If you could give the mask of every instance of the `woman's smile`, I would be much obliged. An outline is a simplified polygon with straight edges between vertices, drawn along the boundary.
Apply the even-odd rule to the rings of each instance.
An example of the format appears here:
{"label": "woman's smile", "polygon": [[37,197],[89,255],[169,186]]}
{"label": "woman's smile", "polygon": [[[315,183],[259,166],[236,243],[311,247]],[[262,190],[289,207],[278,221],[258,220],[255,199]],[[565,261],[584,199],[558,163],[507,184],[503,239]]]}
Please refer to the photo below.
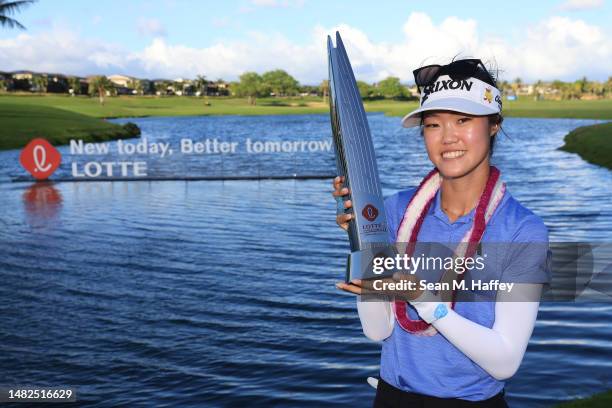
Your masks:
{"label": "woman's smile", "polygon": [[467,151],[468,150],[454,150],[450,151],[446,151],[442,153],[442,158],[446,160],[453,160],[461,157],[464,156]]}

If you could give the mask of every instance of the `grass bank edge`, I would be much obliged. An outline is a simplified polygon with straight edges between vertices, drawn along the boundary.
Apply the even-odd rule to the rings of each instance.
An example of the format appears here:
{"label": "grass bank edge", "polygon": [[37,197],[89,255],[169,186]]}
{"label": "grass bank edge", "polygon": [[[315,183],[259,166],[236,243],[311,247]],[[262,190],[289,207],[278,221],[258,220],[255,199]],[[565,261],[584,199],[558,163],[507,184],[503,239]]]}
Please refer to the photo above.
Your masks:
{"label": "grass bank edge", "polygon": [[100,142],[138,137],[141,132],[137,125],[131,122],[123,125],[114,124],[100,119],[66,110],[46,106],[32,105],[0,105],[0,146],[0,150],[16,149],[24,147],[30,140],[39,137],[44,138],[54,145],[63,145],[68,144],[70,139],[81,139],[86,142]]}
{"label": "grass bank edge", "polygon": [[[154,116],[258,115],[309,114],[324,114],[329,113],[328,103],[319,97],[257,98],[257,105],[249,105],[245,98],[225,97],[211,97],[207,99],[188,96],[122,96],[106,98],[106,105],[100,105],[97,99],[84,96],[75,97],[52,95],[16,95],[0,94],[0,110],[4,104],[34,104],[54,107],[101,118],[149,117]],[[516,101],[504,101],[504,114],[509,117],[573,118],[580,119],[612,119],[612,99],[595,100],[535,101],[526,98]],[[380,100],[365,100],[364,105],[367,112],[380,112],[390,116],[402,116],[419,106],[417,101]]]}
{"label": "grass bank edge", "polygon": [[587,398],[570,401],[555,405],[554,408],[608,408],[612,406],[612,390],[608,390],[608,391],[597,394],[593,396]]}
{"label": "grass bank edge", "polygon": [[565,151],[578,154],[581,158],[590,163],[612,169],[612,121],[604,123],[580,127],[575,129],[566,135],[564,139],[565,144],[558,149]]}
{"label": "grass bank edge", "polygon": [[[228,97],[215,97],[207,99],[194,97],[157,97],[123,96],[107,98],[105,105],[100,105],[97,98],[50,95],[14,95],[0,94],[0,117],[4,123],[11,110],[20,109],[31,109],[30,115],[13,115],[13,122],[0,128],[0,149],[19,148],[26,144],[28,139],[40,136],[47,137],[52,144],[67,144],[69,139],[81,139],[95,142],[113,140],[138,136],[127,129],[123,129],[118,125],[100,120],[110,118],[172,116],[244,115],[329,114],[329,106],[320,98],[311,97],[299,98],[259,98],[256,105],[250,105],[243,99]],[[509,117],[575,118],[612,119],[612,100],[578,101],[535,101],[524,100],[505,103],[504,114]],[[364,102],[366,111],[383,113],[392,116],[402,116],[417,107],[417,101],[373,100]],[[57,110],[78,115],[69,120],[65,118],[62,126],[58,120],[53,121],[53,126],[48,126],[49,115],[35,112],[45,108],[56,109],[57,116],[61,116]],[[23,136],[29,132],[28,137]]]}

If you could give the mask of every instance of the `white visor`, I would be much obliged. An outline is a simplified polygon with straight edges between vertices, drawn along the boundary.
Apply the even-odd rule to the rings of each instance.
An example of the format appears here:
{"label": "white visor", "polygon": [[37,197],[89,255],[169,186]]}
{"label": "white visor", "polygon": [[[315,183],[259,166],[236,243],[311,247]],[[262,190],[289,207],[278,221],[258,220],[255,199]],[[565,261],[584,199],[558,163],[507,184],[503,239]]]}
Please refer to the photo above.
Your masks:
{"label": "white visor", "polygon": [[419,126],[421,122],[421,113],[426,111],[437,110],[446,110],[475,115],[487,115],[501,113],[502,103],[501,96],[499,90],[495,87],[476,78],[471,77],[464,80],[453,80],[448,76],[444,75],[439,77],[434,84],[426,86],[422,90],[419,108],[411,112],[402,119],[402,127],[409,127]]}

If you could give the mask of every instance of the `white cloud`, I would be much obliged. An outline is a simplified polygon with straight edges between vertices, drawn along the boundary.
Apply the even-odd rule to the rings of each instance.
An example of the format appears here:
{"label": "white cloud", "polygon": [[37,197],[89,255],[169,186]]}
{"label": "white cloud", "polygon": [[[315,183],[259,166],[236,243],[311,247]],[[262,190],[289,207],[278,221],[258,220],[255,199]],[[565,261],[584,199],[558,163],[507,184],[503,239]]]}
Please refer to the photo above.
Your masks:
{"label": "white cloud", "polygon": [[152,19],[146,18],[139,18],[137,25],[137,29],[140,34],[146,36],[157,37],[162,36],[166,36],[167,34],[166,30],[164,26],[159,20],[151,18]]}
{"label": "white cloud", "polygon": [[84,75],[99,73],[106,67],[115,67],[120,70],[125,67],[123,57],[127,51],[118,46],[85,38],[72,31],[56,27],[50,31],[35,35],[23,33],[12,39],[0,40],[0,70],[10,71],[24,69],[36,71]]}
{"label": "white cloud", "polygon": [[[413,12],[403,26],[404,40],[392,44],[371,42],[363,31],[347,26],[336,27],[341,33],[357,77],[369,80],[378,80],[388,75],[398,76],[404,81],[412,81],[412,70],[422,65],[434,63],[447,63],[455,56],[480,58],[494,68],[499,68],[503,79],[521,78],[528,81],[557,79],[573,80],[585,75],[591,78],[605,79],[610,75],[609,68],[612,64],[612,43],[602,29],[584,22],[563,17],[551,17],[525,29],[522,38],[512,43],[500,37],[479,35],[477,21],[450,17],[435,25],[427,14]],[[322,34],[336,30],[318,28]]]}
{"label": "white cloud", "polygon": [[596,8],[603,6],[603,0],[567,0],[559,6],[559,10],[571,11],[584,10]]}
{"label": "white cloud", "polygon": [[612,64],[612,47],[608,37],[597,27],[591,26],[580,20],[574,20],[564,17],[552,17],[547,20],[528,30],[526,44],[522,51],[520,62],[523,67],[519,67],[516,63],[511,66],[513,71],[523,71],[523,75],[529,78],[542,77],[544,72],[548,77],[572,77],[576,79],[583,74],[602,77],[609,75],[609,68]]}
{"label": "white cloud", "polygon": [[584,75],[592,79],[607,79],[612,61],[612,47],[609,34],[600,27],[588,24],[582,20],[563,17],[551,17],[527,27],[522,27],[523,36],[510,42],[503,38],[481,35],[476,20],[449,17],[436,24],[427,14],[414,12],[410,14],[402,28],[404,37],[395,43],[372,41],[365,31],[348,25],[329,27],[316,26],[303,44],[295,43],[279,33],[250,32],[238,40],[217,42],[205,47],[198,48],[175,44],[164,38],[156,37],[143,50],[129,51],[120,46],[85,39],[70,31],[53,30],[39,35],[20,34],[11,40],[0,40],[0,70],[30,69],[34,70],[86,74],[98,73],[107,74],[119,72],[140,77],[193,77],[199,73],[211,78],[233,80],[246,71],[262,72],[277,68],[285,69],[303,83],[315,84],[327,77],[326,35],[340,31],[357,77],[370,82],[377,81],[389,75],[399,76],[403,81],[412,81],[412,70],[424,64],[448,62],[457,55],[464,57],[478,57],[486,61],[494,61],[503,71],[503,78],[509,80],[519,77],[525,81],[561,79],[574,80]]}
{"label": "white cloud", "polygon": [[[156,39],[142,51],[130,54],[127,59],[141,67],[146,76],[186,77],[203,74],[210,78],[222,77],[226,79],[235,79],[246,71],[254,71],[261,72],[275,68],[283,68],[301,80],[320,81],[320,75],[316,73],[324,61],[323,47],[299,46],[293,44],[280,35],[270,35],[252,32],[247,40],[239,41],[218,43],[208,47],[199,49],[171,44],[162,39]],[[312,58],[313,54],[319,54],[316,59]]]}

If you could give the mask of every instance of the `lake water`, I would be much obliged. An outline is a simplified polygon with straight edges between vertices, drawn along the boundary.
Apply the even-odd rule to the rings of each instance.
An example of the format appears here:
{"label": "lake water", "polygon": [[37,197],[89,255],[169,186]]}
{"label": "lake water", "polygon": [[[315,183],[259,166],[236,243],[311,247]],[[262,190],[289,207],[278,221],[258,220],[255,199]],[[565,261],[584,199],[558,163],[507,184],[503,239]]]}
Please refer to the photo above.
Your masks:
{"label": "lake water", "polygon": [[[270,407],[370,406],[375,392],[364,380],[378,373],[380,346],[362,335],[353,297],[339,292],[333,284],[342,278],[348,245],[346,234],[336,227],[330,180],[105,182],[40,185],[8,182],[10,177],[23,174],[18,165],[18,151],[0,152],[0,250],[0,315],[0,385],[76,386],[79,400],[89,406],[235,406]],[[508,136],[499,139],[493,161],[500,169],[512,195],[545,220],[553,241],[612,241],[612,171],[586,163],[576,155],[557,150],[567,131],[596,121],[585,120],[508,118],[504,124]],[[520,371],[507,384],[508,401],[514,407],[541,407],[572,398],[586,396],[612,387],[612,304],[544,303]],[[330,140],[328,115],[296,116],[143,118],[130,120],[138,124],[147,140],[177,143],[180,138],[231,140]],[[149,161],[149,173],[159,175],[256,174],[334,174],[334,160],[331,152],[256,155],[239,152],[232,155],[175,156]],[[372,113],[370,120],[385,195],[416,185],[431,167],[417,131],[400,128],[398,119]],[[69,174],[69,163],[64,163],[58,174]]]}

